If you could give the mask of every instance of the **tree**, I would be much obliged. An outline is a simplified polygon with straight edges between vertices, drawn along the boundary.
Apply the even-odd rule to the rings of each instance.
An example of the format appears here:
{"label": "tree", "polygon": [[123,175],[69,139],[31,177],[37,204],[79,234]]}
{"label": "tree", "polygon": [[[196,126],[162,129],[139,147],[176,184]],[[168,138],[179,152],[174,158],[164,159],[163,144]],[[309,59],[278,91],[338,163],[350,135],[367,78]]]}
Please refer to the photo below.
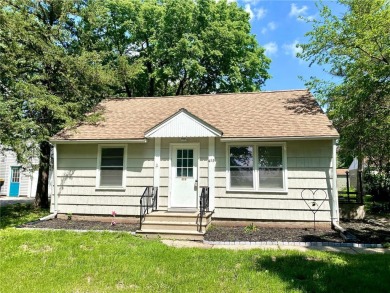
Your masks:
{"label": "tree", "polygon": [[314,29],[308,33],[309,42],[300,46],[303,50],[299,56],[312,64],[327,65],[330,73],[340,78],[340,83],[329,82],[313,78],[307,83],[319,96],[329,115],[340,134],[340,139],[339,143],[341,156],[346,157],[352,155],[360,160],[359,169],[361,169],[363,158],[367,158],[370,166],[375,165],[376,171],[389,173],[390,165],[390,14],[390,2],[385,0],[339,0],[338,2],[345,7],[345,14],[338,16],[333,14],[329,7],[320,4],[320,19],[311,20]]}
{"label": "tree", "polygon": [[[203,0],[196,1],[178,0],[167,0],[163,1],[151,0],[146,1],[136,0],[124,1],[116,0],[94,2],[100,9],[97,14],[95,6],[91,5],[81,12],[81,21],[77,24],[81,27],[80,44],[88,43],[90,49],[106,53],[106,62],[117,68],[120,78],[120,88],[116,89],[118,94],[129,96],[156,96],[247,91],[257,91],[269,76],[267,72],[270,61],[264,54],[264,50],[250,33],[249,15],[234,3],[229,4],[225,1]],[[127,70],[130,64],[132,70]]]}
{"label": "tree", "polygon": [[249,17],[237,4],[211,0],[188,1],[184,0],[50,0],[7,0],[0,3],[0,142],[17,152],[19,161],[26,163],[28,158],[36,154],[40,155],[39,178],[36,205],[47,206],[48,171],[50,155],[49,138],[64,128],[93,117],[85,115],[104,98],[110,96],[126,97],[172,95],[224,92],[257,91],[269,76],[267,72],[270,62],[250,32]]}
{"label": "tree", "polygon": [[42,206],[48,206],[48,172],[50,156],[50,145],[47,139],[66,126],[72,125],[103,98],[111,93],[107,86],[113,78],[109,70],[102,65],[101,58],[96,52],[81,51],[77,54],[72,54],[67,48],[74,40],[69,26],[72,22],[70,16],[74,7],[74,2],[66,1],[20,1],[1,2],[0,11],[0,138],[2,144],[11,148],[17,153],[19,161],[26,164],[29,157],[36,155],[40,156],[39,174],[36,204]]}

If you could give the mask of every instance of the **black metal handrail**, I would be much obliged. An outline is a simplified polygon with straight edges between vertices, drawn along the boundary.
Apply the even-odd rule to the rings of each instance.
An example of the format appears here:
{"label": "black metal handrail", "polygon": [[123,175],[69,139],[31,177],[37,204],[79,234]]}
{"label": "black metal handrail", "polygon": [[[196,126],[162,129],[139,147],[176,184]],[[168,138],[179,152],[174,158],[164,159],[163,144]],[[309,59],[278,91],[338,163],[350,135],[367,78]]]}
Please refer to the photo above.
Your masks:
{"label": "black metal handrail", "polygon": [[140,224],[139,229],[141,230],[142,228],[142,224],[145,219],[146,214],[149,214],[150,210],[153,211],[157,210],[157,203],[158,187],[154,187],[150,186],[146,187],[140,199]]}
{"label": "black metal handrail", "polygon": [[209,187],[201,187],[202,189],[200,199],[200,204],[199,223],[200,223],[199,227],[199,231],[202,232],[202,221],[204,216],[206,212],[209,212]]}

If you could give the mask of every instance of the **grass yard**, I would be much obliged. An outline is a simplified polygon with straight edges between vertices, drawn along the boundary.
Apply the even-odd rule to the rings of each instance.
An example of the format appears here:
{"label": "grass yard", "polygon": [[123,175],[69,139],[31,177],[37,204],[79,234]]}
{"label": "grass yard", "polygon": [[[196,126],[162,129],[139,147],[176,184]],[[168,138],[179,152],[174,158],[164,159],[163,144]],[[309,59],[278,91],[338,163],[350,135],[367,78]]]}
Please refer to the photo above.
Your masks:
{"label": "grass yard", "polygon": [[146,240],[124,233],[103,233],[97,232],[79,233],[64,231],[33,231],[19,230],[9,227],[0,230],[0,292],[9,292],[174,292],[293,292],[390,292],[390,255],[353,255],[318,252],[301,253],[296,251],[279,250],[275,251],[252,250],[248,251],[236,251],[217,249],[174,248],[166,246],[156,240]]}

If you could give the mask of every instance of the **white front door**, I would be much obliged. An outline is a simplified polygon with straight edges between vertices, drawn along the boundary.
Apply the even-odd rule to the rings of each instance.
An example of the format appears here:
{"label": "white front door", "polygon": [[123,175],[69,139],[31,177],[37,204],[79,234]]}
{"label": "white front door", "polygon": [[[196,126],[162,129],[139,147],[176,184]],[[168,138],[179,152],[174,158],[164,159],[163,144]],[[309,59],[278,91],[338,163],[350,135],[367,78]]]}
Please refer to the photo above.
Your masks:
{"label": "white front door", "polygon": [[197,208],[198,180],[198,145],[181,144],[172,146],[171,151],[171,187],[170,208]]}

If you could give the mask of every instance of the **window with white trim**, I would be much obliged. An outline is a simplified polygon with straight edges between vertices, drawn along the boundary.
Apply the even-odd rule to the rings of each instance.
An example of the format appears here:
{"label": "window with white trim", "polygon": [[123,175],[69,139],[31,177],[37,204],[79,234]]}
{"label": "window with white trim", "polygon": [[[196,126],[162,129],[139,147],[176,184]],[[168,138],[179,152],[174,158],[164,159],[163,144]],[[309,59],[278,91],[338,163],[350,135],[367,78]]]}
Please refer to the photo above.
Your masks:
{"label": "window with white trim", "polygon": [[246,145],[228,145],[229,160],[228,173],[228,190],[238,190],[269,191],[286,191],[286,180],[285,153],[284,144],[248,144]]}
{"label": "window with white trim", "polygon": [[100,170],[99,187],[122,187],[124,186],[123,182],[124,178],[123,174],[124,170],[124,159],[125,147],[101,147],[100,154]]}

